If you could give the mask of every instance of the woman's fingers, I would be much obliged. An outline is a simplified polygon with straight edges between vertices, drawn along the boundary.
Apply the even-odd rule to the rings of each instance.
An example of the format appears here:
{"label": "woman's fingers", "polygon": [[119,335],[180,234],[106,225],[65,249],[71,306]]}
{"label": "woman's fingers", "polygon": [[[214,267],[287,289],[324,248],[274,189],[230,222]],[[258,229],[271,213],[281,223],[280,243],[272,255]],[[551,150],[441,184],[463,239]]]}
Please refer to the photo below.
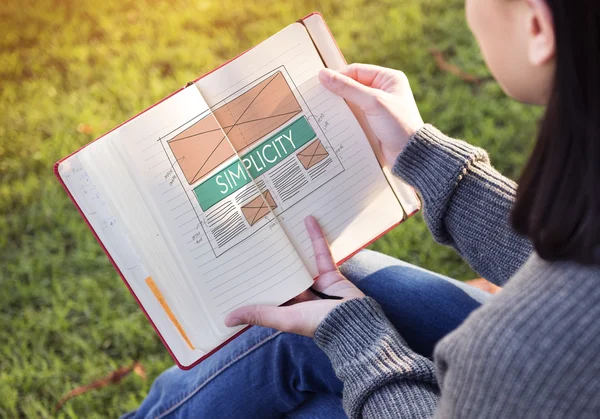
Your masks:
{"label": "woman's fingers", "polygon": [[319,275],[322,275],[330,272],[337,271],[337,267],[335,263],[328,243],[316,219],[309,215],[305,220],[305,224],[311,241],[315,257],[317,268]]}
{"label": "woman's fingers", "polygon": [[225,326],[232,327],[242,325],[255,325],[273,328],[278,330],[312,337],[318,325],[331,310],[342,302],[341,300],[319,300],[304,302],[296,305],[283,307],[257,306],[250,306],[237,309],[228,315],[225,320]]}
{"label": "woman's fingers", "polygon": [[369,64],[353,63],[339,70],[339,73],[343,74],[360,83],[373,89],[380,90],[388,93],[397,94],[410,89],[410,84],[405,74],[401,71],[389,68]]}
{"label": "woman's fingers", "polygon": [[317,221],[314,217],[310,216],[305,219],[305,223],[309,236],[311,240],[318,273],[319,276],[313,286],[314,289],[320,292],[327,293],[326,291],[335,284],[345,279],[340,273],[334,260],[328,243]]}
{"label": "woman's fingers", "polygon": [[377,90],[370,88],[347,76],[338,72],[326,68],[319,71],[319,80],[326,88],[335,94],[363,108],[373,103],[378,93]]}
{"label": "woman's fingers", "polygon": [[266,306],[247,306],[235,310],[225,318],[225,326],[232,327],[245,324],[250,325],[258,325],[280,329],[281,325],[281,315],[280,311],[285,308]]}
{"label": "woman's fingers", "polygon": [[364,85],[377,89],[381,89],[386,80],[394,77],[398,71],[396,70],[369,64],[353,63],[339,70],[340,73],[349,77]]}
{"label": "woman's fingers", "polygon": [[357,63],[353,63],[339,70],[340,73],[345,75],[359,82],[360,83],[373,88],[373,83],[376,78],[381,72],[381,67],[373,65]]}
{"label": "woman's fingers", "polygon": [[317,310],[310,310],[307,304],[311,304],[311,302],[305,302],[297,305],[283,307],[261,306],[250,306],[237,309],[228,315],[225,320],[225,326],[232,327],[242,325],[254,325],[273,328],[281,331],[311,336],[316,326],[313,317],[318,318],[324,316]]}
{"label": "woman's fingers", "polygon": [[[225,324],[229,327],[244,325],[258,325],[284,331],[312,337],[318,325],[329,312],[344,300],[334,299],[320,299],[309,291],[305,291],[282,307],[262,306],[251,306],[238,308],[226,317]],[[330,292],[330,295],[338,295],[345,298],[356,298],[364,296],[362,292],[343,277],[337,268],[333,258],[327,241],[315,217],[310,216],[305,219],[306,227],[313,246],[319,277],[314,286],[319,292]]]}

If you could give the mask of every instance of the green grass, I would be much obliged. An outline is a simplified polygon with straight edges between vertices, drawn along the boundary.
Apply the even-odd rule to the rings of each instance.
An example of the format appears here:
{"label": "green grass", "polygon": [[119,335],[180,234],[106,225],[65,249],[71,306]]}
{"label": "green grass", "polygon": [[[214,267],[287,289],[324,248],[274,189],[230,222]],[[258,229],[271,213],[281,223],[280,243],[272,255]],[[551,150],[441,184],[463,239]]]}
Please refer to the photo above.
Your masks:
{"label": "green grass", "polygon": [[[489,77],[464,20],[462,0],[363,0],[234,2],[230,0],[191,1],[93,0],[4,0],[0,5],[0,326],[0,417],[54,417],[53,406],[61,395],[138,358],[149,372],[147,382],[132,374],[121,383],[71,400],[60,413],[61,417],[114,417],[139,405],[154,378],[173,363],[86,226],[51,173],[53,163],[208,70],[258,42],[312,10],[322,11],[348,60],[374,63],[404,70],[410,78],[424,118],[452,135],[465,138],[489,151],[498,169],[515,179],[532,143],[539,111],[518,104],[505,97],[496,83],[490,81],[476,87],[438,69],[428,50],[433,47],[442,50],[449,61],[474,74]],[[453,251],[434,243],[419,215],[375,243],[373,248],[416,264],[463,280],[476,276]]]}

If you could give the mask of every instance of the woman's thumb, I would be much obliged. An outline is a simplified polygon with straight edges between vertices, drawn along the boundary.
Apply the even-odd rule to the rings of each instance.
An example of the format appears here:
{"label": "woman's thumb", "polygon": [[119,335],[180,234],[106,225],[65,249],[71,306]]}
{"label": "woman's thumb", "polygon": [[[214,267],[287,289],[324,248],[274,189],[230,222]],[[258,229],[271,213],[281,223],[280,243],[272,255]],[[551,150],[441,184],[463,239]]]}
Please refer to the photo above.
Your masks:
{"label": "woman's thumb", "polygon": [[329,90],[335,94],[357,105],[362,108],[374,98],[377,90],[364,85],[349,77],[340,73],[324,67],[319,73],[319,81]]}
{"label": "woman's thumb", "polygon": [[226,317],[224,321],[226,326],[231,327],[242,325],[258,325],[267,327],[278,328],[281,313],[277,313],[281,308],[266,306],[247,306],[235,310]]}

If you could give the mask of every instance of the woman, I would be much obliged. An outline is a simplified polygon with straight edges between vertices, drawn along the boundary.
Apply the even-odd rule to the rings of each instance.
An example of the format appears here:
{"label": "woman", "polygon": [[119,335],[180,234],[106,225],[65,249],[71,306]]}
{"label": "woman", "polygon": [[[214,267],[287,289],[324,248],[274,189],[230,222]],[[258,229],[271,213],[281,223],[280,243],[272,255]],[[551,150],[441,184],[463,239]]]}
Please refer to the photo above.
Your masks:
{"label": "woman", "polygon": [[600,3],[594,0],[467,0],[467,18],[494,76],[509,95],[520,101],[545,105],[547,109],[536,146],[518,187],[492,169],[485,151],[447,137],[431,126],[423,124],[405,76],[397,71],[366,65],[352,65],[338,73],[325,69],[319,76],[326,88],[363,108],[396,175],[413,185],[423,197],[426,220],[436,240],[454,247],[482,276],[505,288],[494,298],[454,281],[372,252],[363,252],[337,270],[315,219],[306,219],[321,274],[315,286],[318,291],[344,299],[320,299],[308,292],[298,298],[298,304],[286,307],[245,307],[233,312],[225,322],[230,326],[247,323],[267,326],[297,335],[256,327],[191,372],[170,369],[157,379],[148,398],[134,415],[141,417],[344,417],[344,410],[349,417],[529,418],[600,417],[600,210]]}

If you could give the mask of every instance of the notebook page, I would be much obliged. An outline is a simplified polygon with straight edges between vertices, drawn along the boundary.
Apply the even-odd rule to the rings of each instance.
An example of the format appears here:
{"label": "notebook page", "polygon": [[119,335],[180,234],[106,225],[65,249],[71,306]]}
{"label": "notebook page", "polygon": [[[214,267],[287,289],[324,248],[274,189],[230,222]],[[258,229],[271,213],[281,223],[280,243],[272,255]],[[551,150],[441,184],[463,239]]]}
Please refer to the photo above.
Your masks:
{"label": "notebook page", "polygon": [[91,178],[95,179],[100,193],[107,198],[106,203],[112,213],[117,214],[122,221],[121,227],[127,236],[137,249],[141,260],[152,278],[145,284],[151,291],[156,292],[156,299],[166,302],[165,311],[172,313],[175,325],[180,328],[182,336],[190,342],[190,348],[210,349],[205,338],[202,346],[193,333],[196,329],[211,330],[206,320],[208,316],[203,303],[186,282],[180,280],[183,275],[173,253],[165,241],[156,219],[148,209],[137,187],[126,169],[127,165],[113,149],[112,143],[119,140],[119,131],[115,131],[112,135],[101,142],[93,142],[80,153],[80,159],[88,169]]}
{"label": "notebook page", "polygon": [[[249,182],[229,195],[221,196],[220,191],[224,184],[230,190],[244,182],[238,159],[224,137],[223,132],[197,89],[188,88],[151,109],[120,128],[121,141],[117,144],[126,160],[149,206],[163,226],[163,236],[176,251],[177,259],[188,283],[202,299],[210,315],[215,333],[223,340],[239,330],[225,327],[223,321],[227,314],[241,305],[258,304],[279,305],[302,292],[312,284],[312,279],[290,241],[269,210],[257,200],[260,196],[256,186]],[[228,178],[216,182],[215,174],[227,168]]]}
{"label": "notebook page", "polygon": [[[420,209],[420,202],[414,190],[405,182],[392,173],[379,147],[378,141],[376,137],[368,123],[364,114],[356,105],[348,104],[369,140],[382,167],[385,175],[389,183],[399,200],[407,216]],[[336,70],[340,69],[346,65],[346,62],[322,16],[319,14],[314,14],[303,20],[303,21],[325,64],[329,68]]]}
{"label": "notebook page", "polygon": [[[387,182],[370,146],[354,116],[344,101],[330,93],[320,85],[316,77],[323,64],[305,28],[300,24],[293,24],[231,62],[195,83],[223,128],[230,131],[231,142],[240,154],[244,165],[268,194],[274,212],[308,267],[311,274],[316,275],[310,243],[302,221],[307,215],[315,215],[320,222],[331,244],[335,260],[341,260],[403,219],[403,211]],[[229,174],[224,172],[221,179],[227,179]]]}
{"label": "notebook page", "polygon": [[138,255],[132,244],[122,229],[122,220],[110,210],[106,203],[106,197],[102,195],[99,189],[80,160],[80,152],[61,162],[58,169],[59,174],[83,213],[131,288],[166,342],[174,356],[182,366],[190,365],[205,353],[200,350],[191,350],[159,302],[147,287],[146,280],[150,275]]}

